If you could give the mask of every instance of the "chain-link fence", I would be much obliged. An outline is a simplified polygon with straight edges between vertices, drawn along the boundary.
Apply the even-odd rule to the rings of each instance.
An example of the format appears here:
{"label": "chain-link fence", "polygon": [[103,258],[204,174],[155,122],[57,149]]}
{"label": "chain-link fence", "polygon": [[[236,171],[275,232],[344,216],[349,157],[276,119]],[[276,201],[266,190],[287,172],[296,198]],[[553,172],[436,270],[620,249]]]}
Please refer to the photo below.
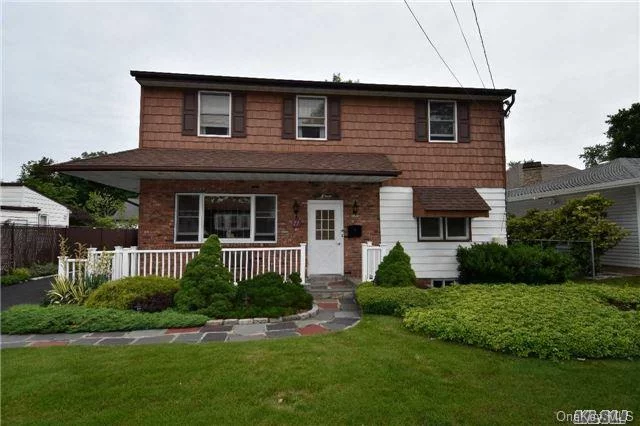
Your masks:
{"label": "chain-link fence", "polygon": [[571,255],[574,259],[581,272],[586,275],[591,275],[594,279],[597,271],[597,261],[595,255],[594,243],[593,240],[565,240],[543,239],[519,240],[511,239],[507,241],[509,245],[517,243],[545,248],[552,248],[559,252]]}

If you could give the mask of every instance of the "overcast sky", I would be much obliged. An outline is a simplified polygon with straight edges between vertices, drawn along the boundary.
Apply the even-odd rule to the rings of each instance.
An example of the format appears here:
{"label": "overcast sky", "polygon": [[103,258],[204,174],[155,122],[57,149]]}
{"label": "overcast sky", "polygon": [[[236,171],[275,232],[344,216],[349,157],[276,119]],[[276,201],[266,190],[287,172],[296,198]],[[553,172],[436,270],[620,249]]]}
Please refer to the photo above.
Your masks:
{"label": "overcast sky", "polygon": [[[62,162],[82,152],[104,150],[112,152],[138,147],[139,86],[129,74],[130,69],[242,76],[325,80],[335,72],[362,82],[453,86],[457,85],[424,38],[403,2],[278,3],[274,2],[220,3],[126,3],[104,2],[47,3],[3,1],[2,20],[2,180],[16,180],[21,163],[46,156]],[[535,159],[548,163],[582,164],[578,157],[584,146],[605,142],[606,116],[639,100],[639,2],[478,2],[476,6],[496,87],[517,89],[517,101],[507,122],[507,160]],[[410,2],[419,20],[464,86],[481,87],[448,2]],[[469,0],[454,3],[485,83],[490,83]]]}

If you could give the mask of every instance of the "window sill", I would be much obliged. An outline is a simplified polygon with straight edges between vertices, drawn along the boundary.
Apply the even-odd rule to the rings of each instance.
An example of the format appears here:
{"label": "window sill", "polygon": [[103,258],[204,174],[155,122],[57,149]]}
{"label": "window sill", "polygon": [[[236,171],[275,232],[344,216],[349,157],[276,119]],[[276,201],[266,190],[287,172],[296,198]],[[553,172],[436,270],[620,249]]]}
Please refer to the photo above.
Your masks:
{"label": "window sill", "polygon": [[296,137],[296,140],[314,141],[326,141],[329,139],[325,138],[308,138]]}
{"label": "window sill", "polygon": [[231,135],[208,135],[199,134],[196,136],[200,137],[213,138],[231,138]]}
{"label": "window sill", "polygon": [[427,142],[432,143],[444,143],[448,144],[457,143],[459,142],[457,140],[451,141],[447,141],[441,140],[443,141],[437,140],[430,140]]}

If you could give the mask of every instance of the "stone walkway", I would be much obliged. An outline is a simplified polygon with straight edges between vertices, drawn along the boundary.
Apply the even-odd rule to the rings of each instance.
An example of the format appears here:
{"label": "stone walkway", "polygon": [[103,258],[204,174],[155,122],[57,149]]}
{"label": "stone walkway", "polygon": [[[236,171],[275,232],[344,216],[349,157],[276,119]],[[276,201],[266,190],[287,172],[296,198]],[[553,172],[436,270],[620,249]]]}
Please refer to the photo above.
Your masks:
{"label": "stone walkway", "polygon": [[333,298],[320,298],[314,294],[315,302],[319,309],[317,315],[305,320],[274,322],[258,324],[206,325],[201,327],[147,330],[141,330],[126,332],[106,332],[62,334],[0,335],[0,348],[61,346],[70,345],[91,345],[98,346],[155,344],[164,343],[199,343],[259,340],[312,335],[342,330],[355,325],[360,320],[360,312],[352,292],[345,291]]}

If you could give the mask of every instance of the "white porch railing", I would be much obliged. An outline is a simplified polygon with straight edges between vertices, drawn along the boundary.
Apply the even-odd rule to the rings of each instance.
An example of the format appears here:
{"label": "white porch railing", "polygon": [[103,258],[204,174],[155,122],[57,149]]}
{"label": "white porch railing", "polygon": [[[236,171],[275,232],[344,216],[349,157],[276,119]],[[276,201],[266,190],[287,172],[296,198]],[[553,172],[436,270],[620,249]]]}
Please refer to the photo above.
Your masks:
{"label": "white porch railing", "polygon": [[[59,257],[58,276],[74,279],[82,274],[106,274],[113,280],[130,276],[146,276],[151,275],[177,278],[181,278],[188,262],[198,254],[199,249],[183,249],[149,250],[145,249],[116,247],[113,251],[99,251],[89,248],[86,259],[73,259],[66,257]],[[275,272],[287,277],[292,273],[298,272],[302,279],[302,284],[306,284],[306,243],[301,243],[299,247],[249,248],[222,248],[222,261],[232,274],[234,283],[251,278],[267,272]]]}
{"label": "white porch railing", "polygon": [[382,260],[387,253],[387,247],[382,244],[379,246],[373,246],[372,242],[362,243],[362,281],[371,281],[375,278],[375,274]]}

